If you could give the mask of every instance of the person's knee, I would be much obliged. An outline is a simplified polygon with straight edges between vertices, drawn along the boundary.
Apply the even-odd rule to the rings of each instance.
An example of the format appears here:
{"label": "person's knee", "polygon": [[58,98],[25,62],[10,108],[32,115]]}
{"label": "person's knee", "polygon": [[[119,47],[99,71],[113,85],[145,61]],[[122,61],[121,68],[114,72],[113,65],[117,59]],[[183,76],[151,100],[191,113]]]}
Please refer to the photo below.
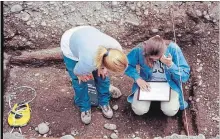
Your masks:
{"label": "person's knee", "polygon": [[179,109],[179,107],[177,106],[175,107],[161,107],[161,109],[165,115],[169,116],[172,117],[170,116],[175,116],[177,113]]}
{"label": "person's knee", "polygon": [[132,107],[133,112],[137,115],[142,115],[146,114],[149,110],[149,106],[143,106],[131,104],[133,105],[131,105]]}

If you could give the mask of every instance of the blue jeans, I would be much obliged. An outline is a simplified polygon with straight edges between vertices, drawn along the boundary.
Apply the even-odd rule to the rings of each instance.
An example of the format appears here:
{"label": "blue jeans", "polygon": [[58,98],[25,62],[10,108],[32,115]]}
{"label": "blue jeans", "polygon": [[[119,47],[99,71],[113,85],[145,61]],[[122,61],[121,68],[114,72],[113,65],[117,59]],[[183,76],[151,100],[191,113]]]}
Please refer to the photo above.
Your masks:
{"label": "blue jeans", "polygon": [[[88,93],[88,87],[87,82],[81,82],[80,85],[77,77],[73,72],[74,68],[77,63],[77,61],[75,61],[64,56],[63,55],[66,68],[72,80],[72,86],[75,92],[74,101],[75,105],[79,107],[81,112],[91,109],[91,105],[90,100]],[[109,91],[110,83],[110,79],[111,78],[107,77],[103,79],[102,78],[98,76],[98,71],[96,70],[92,72],[94,79],[96,87],[98,94],[98,102],[100,106],[106,105],[109,103],[110,95]]]}

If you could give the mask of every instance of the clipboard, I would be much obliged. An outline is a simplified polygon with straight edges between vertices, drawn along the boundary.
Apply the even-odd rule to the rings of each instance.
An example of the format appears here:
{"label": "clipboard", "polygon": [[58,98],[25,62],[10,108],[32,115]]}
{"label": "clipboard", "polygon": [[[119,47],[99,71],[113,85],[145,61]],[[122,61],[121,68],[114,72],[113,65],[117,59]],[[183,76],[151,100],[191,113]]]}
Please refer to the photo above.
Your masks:
{"label": "clipboard", "polygon": [[138,100],[141,101],[163,101],[167,102],[170,101],[171,91],[171,89],[168,83],[169,82],[163,81],[148,81],[148,83],[149,83],[151,87],[151,91],[149,92],[144,91],[140,89],[139,88],[138,95]]}

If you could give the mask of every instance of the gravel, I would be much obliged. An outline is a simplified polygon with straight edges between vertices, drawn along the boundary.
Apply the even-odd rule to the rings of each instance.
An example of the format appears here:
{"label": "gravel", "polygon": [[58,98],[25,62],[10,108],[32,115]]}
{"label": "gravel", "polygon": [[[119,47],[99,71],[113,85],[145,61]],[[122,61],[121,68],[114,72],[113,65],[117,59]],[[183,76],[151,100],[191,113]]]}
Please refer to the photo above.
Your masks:
{"label": "gravel", "polygon": [[154,34],[155,33],[159,32],[159,30],[155,28],[151,30]]}
{"label": "gravel", "polygon": [[30,15],[26,12],[23,12],[21,15],[21,19],[24,21],[28,21],[30,19]]}
{"label": "gravel", "polygon": [[11,12],[19,12],[23,10],[21,9],[23,9],[21,5],[17,4],[19,5],[15,5],[11,7]]}
{"label": "gravel", "polygon": [[196,10],[196,15],[200,17],[202,16],[202,12],[200,10]]}
{"label": "gravel", "polygon": [[111,139],[118,139],[118,135],[115,133],[113,133],[110,135]]}
{"label": "gravel", "polygon": [[71,135],[65,135],[60,138],[61,139],[76,139]]}
{"label": "gravel", "polygon": [[[37,130],[40,134],[45,134],[49,131],[49,127],[46,123],[42,123],[38,125]],[[36,130],[36,129],[35,128],[35,130]]]}
{"label": "gravel", "polygon": [[112,110],[116,110],[114,111],[118,110],[119,106],[118,108],[118,105],[114,105],[112,108],[114,109]]}
{"label": "gravel", "polygon": [[172,134],[171,136],[167,136],[163,138],[161,137],[156,137],[153,139],[205,139],[205,136],[202,134],[197,135],[199,136],[188,136],[184,135]]}
{"label": "gravel", "polygon": [[7,132],[5,133],[3,133],[3,139],[24,139],[24,138],[20,133],[16,132],[11,133]]}
{"label": "gravel", "polygon": [[118,127],[114,124],[105,123],[107,124],[104,125],[104,129],[105,128],[109,130],[116,130],[117,128]]}
{"label": "gravel", "polygon": [[201,72],[203,68],[201,66],[196,69],[197,72]]}

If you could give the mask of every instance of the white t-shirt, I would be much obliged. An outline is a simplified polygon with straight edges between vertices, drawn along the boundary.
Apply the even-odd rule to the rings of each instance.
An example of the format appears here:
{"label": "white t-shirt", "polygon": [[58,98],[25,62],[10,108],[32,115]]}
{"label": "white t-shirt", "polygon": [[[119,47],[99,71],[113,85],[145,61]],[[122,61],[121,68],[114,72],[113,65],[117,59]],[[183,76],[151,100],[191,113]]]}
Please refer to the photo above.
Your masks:
{"label": "white t-shirt", "polygon": [[153,71],[151,81],[167,81],[164,68],[165,65],[158,60],[154,62]]}
{"label": "white t-shirt", "polygon": [[99,47],[102,46],[106,48],[113,48],[118,49],[122,51],[122,48],[118,41],[111,37],[103,33],[97,29],[91,26],[80,26],[67,30],[62,36],[61,41],[60,46],[61,44],[61,49],[63,53],[63,55],[75,61],[79,61],[76,65],[74,69],[74,73],[80,75],[88,74],[95,70],[96,68],[94,60],[96,54]]}

